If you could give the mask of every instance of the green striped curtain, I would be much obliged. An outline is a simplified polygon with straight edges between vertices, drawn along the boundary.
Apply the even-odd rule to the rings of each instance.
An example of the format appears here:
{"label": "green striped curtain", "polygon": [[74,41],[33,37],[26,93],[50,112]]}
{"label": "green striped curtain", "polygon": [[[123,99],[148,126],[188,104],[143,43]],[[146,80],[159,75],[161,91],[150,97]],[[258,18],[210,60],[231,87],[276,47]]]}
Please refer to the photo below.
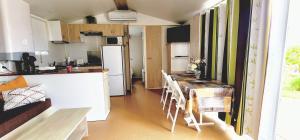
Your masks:
{"label": "green striped curtain", "polygon": [[[201,29],[200,31],[201,35],[201,39],[200,58],[203,59],[205,58],[205,37],[206,21],[206,13],[205,13],[202,15],[201,16],[200,22],[201,26],[200,24]],[[203,78],[205,78],[205,68],[203,72],[202,71],[200,77]]]}
{"label": "green striped curtain", "polygon": [[214,7],[213,23],[213,28],[212,45],[212,63],[211,67],[212,65],[211,72],[211,79],[215,80],[217,77],[217,59],[218,53],[217,55],[218,45],[218,19],[219,9],[217,6],[215,9]]}
{"label": "green striped curtain", "polygon": [[251,26],[252,0],[241,0],[239,4],[239,25],[237,49],[236,68],[235,84],[236,90],[234,91],[238,94],[234,97],[237,99],[235,104],[233,104],[239,107],[233,109],[235,113],[233,117],[237,121],[234,121],[233,125],[234,125],[238,134],[242,134],[243,132],[243,118],[245,110],[246,87],[247,76],[248,64],[249,49],[250,33]]}
{"label": "green striped curtain", "polygon": [[[231,42],[231,18],[232,20],[231,11],[231,4],[230,6],[231,0],[227,0],[227,10],[226,8],[227,16],[227,22],[226,33],[226,37],[224,51],[223,67],[222,82],[229,84],[229,66],[230,54],[231,48],[230,50]],[[220,117],[222,118],[220,119],[226,120],[224,121],[228,124],[231,124],[231,113],[226,113],[224,116],[224,113],[221,113]]]}
{"label": "green striped curtain", "polygon": [[251,19],[250,21],[251,14],[252,0],[227,0],[227,20],[225,40],[224,53],[223,58],[217,58],[218,54],[218,19],[219,9],[218,7],[210,10],[210,14],[208,44],[208,56],[204,56],[205,44],[205,20],[206,16],[204,15],[201,16],[201,58],[207,57],[207,79],[216,79],[217,69],[217,61],[223,61],[222,74],[222,82],[231,85],[235,87],[235,92],[232,99],[232,109],[230,113],[219,113],[219,117],[224,120],[228,124],[230,124],[235,127],[236,132],[241,135],[243,126],[243,116],[245,108],[245,94],[247,75],[246,77],[247,69],[248,44],[250,27]]}
{"label": "green striped curtain", "polygon": [[201,16],[201,20],[200,22],[201,26],[200,24],[201,29],[200,33],[201,31],[201,47],[200,45],[201,49],[199,50],[201,50],[200,54],[200,58],[203,59],[205,58],[205,30],[206,24],[205,26],[206,20],[206,14],[204,14]]}
{"label": "green striped curtain", "polygon": [[[226,83],[235,87],[235,92],[233,96],[232,109],[231,113],[226,113],[225,118],[223,117],[227,123],[233,125],[235,129],[238,134],[242,134],[243,120],[244,107],[245,95],[245,83],[247,76],[246,77],[247,66],[248,46],[249,34],[251,19],[250,21],[251,13],[251,9],[252,5],[251,0],[227,0],[227,16],[226,43],[224,50],[224,58],[223,69],[225,73],[222,74],[222,81]],[[222,114],[220,114],[220,115],[222,119]]]}
{"label": "green striped curtain", "polygon": [[238,37],[239,21],[239,1],[241,0],[233,0],[233,6],[229,6],[232,8],[232,13],[229,17],[229,20],[232,25],[231,27],[229,23],[229,26],[230,32],[227,32],[230,34],[228,43],[229,50],[227,54],[228,56],[228,65],[229,63],[228,72],[228,84],[233,85],[234,85],[235,81],[236,62],[236,57]]}
{"label": "green striped curtain", "polygon": [[208,39],[207,54],[206,59],[207,57],[207,73],[206,77],[207,79],[211,79],[212,77],[211,78],[212,72],[212,62],[213,50],[212,52],[213,48],[213,41],[214,25],[214,20],[215,10],[213,9],[212,8],[209,12],[209,22]]}

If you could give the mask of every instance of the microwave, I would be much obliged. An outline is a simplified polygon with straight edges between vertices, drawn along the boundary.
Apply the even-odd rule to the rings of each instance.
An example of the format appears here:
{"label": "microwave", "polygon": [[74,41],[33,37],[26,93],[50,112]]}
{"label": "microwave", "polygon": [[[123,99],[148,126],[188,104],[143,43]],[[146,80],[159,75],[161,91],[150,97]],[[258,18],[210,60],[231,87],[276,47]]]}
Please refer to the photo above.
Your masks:
{"label": "microwave", "polygon": [[123,45],[123,38],[121,37],[106,37],[106,45]]}

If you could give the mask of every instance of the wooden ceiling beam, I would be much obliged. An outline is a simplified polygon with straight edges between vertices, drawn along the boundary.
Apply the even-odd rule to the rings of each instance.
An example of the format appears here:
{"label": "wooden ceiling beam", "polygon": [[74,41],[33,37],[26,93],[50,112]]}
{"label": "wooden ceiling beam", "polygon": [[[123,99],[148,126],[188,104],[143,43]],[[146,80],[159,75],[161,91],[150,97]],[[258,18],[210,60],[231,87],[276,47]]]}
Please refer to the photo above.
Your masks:
{"label": "wooden ceiling beam", "polygon": [[114,0],[116,6],[118,10],[128,10],[129,8],[128,7],[127,0]]}

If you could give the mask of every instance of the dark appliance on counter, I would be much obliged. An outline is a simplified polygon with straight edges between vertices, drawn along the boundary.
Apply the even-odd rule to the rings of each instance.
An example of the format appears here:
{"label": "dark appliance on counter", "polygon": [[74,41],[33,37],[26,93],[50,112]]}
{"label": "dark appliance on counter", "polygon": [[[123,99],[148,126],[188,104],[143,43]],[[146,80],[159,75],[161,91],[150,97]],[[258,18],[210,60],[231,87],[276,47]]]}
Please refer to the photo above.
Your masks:
{"label": "dark appliance on counter", "polygon": [[97,21],[95,17],[91,16],[86,16],[86,20],[87,24],[97,24]]}
{"label": "dark appliance on counter", "polygon": [[16,63],[16,69],[18,74],[34,74],[36,71],[34,61],[35,63],[36,59],[34,56],[29,55],[29,53],[23,53],[20,61],[19,61],[14,62]]}
{"label": "dark appliance on counter", "polygon": [[121,37],[106,37],[106,45],[123,45],[123,38]]}
{"label": "dark appliance on counter", "polygon": [[88,64],[92,66],[102,66],[101,52],[97,51],[87,51],[88,60]]}

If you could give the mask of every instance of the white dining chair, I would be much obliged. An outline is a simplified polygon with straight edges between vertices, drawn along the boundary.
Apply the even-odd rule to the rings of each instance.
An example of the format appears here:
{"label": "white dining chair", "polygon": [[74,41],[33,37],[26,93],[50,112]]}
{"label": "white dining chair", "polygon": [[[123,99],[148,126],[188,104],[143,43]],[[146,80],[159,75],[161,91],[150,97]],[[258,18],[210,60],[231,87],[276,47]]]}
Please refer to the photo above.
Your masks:
{"label": "white dining chair", "polygon": [[160,103],[163,103],[164,97],[165,92],[166,92],[168,87],[167,82],[167,78],[166,80],[167,74],[163,71],[165,70],[161,70],[161,72],[163,76],[164,81],[164,85],[162,90]]}
{"label": "white dining chair", "polygon": [[[173,133],[174,131],[177,118],[180,108],[181,110],[185,110],[186,100],[177,82],[178,81],[172,81],[170,85],[171,85],[171,89],[173,90],[169,105],[167,117],[167,118],[171,117],[170,118],[172,122],[172,126],[171,131]],[[172,103],[174,100],[175,102],[176,110],[174,116],[173,116],[171,111]]]}
{"label": "white dining chair", "polygon": [[164,89],[163,89],[161,97],[161,101],[159,102],[163,103],[163,111],[165,108],[166,104],[169,94],[172,93],[172,88],[171,90],[170,82],[172,82],[172,78],[168,75],[162,70],[162,73],[165,81],[164,85]]}

